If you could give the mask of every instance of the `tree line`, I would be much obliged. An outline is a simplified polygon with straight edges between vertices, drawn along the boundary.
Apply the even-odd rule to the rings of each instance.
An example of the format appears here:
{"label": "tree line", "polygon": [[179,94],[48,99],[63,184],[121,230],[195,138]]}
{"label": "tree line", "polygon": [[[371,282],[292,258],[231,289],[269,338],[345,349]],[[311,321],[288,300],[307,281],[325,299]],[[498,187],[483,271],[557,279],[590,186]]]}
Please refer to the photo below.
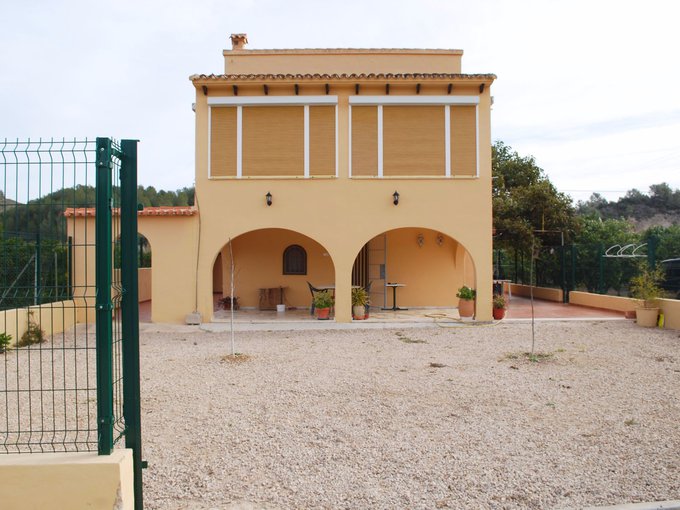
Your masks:
{"label": "tree line", "polygon": [[[612,246],[638,245],[647,243],[638,253],[654,252],[656,261],[680,257],[680,190],[674,190],[666,183],[651,185],[647,194],[633,189],[618,201],[608,201],[596,192],[588,200],[574,205],[567,195],[557,190],[532,156],[522,156],[501,141],[496,141],[492,148],[494,246],[497,257],[505,258],[505,276],[510,272],[517,279],[516,260],[521,260],[524,267],[528,266],[532,247],[537,258],[536,266],[538,281],[548,285],[561,287],[565,279],[574,280],[574,286],[592,291],[612,291],[619,294],[625,293],[629,279],[637,272],[641,258],[602,259],[603,252]],[[670,225],[655,225],[639,230],[635,228],[640,220],[654,217],[662,213]],[[503,269],[499,263],[495,270]],[[632,253],[632,247],[625,252]]]}

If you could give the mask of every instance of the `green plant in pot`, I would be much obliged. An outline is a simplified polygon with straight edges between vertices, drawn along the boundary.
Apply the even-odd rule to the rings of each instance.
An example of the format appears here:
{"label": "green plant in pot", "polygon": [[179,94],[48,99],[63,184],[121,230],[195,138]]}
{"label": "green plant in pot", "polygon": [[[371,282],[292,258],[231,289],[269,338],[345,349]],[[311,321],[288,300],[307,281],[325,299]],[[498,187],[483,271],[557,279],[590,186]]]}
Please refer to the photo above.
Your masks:
{"label": "green plant in pot", "polygon": [[321,320],[328,320],[330,316],[330,308],[333,306],[334,302],[333,296],[329,290],[322,290],[324,291],[315,292],[314,297],[314,306],[316,310],[317,314],[317,318]]}
{"label": "green plant in pot", "polygon": [[661,269],[652,269],[646,266],[641,269],[639,274],[631,279],[630,286],[630,296],[638,300],[641,306],[636,308],[636,321],[640,326],[647,327],[656,327],[659,313],[658,299],[662,297],[664,292],[661,286],[664,276]]}
{"label": "green plant in pot", "polygon": [[474,316],[476,292],[475,290],[469,287],[464,285],[458,289],[458,291],[456,295],[459,299],[459,304],[458,308],[459,314],[461,318],[470,318]]}
{"label": "green plant in pot", "polygon": [[363,320],[366,315],[366,307],[370,302],[369,295],[365,288],[361,287],[352,289],[352,302],[353,318],[356,320]]}
{"label": "green plant in pot", "polygon": [[501,294],[497,294],[493,296],[493,316],[495,320],[499,320],[503,319],[505,315],[506,305],[506,301],[505,297]]}

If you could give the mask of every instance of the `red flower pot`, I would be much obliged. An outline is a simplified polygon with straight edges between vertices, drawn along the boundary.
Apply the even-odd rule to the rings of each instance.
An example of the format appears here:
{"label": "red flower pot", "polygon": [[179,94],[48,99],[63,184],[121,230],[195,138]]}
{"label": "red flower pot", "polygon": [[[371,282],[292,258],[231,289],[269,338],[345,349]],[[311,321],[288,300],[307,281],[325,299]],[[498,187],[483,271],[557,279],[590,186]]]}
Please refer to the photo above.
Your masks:
{"label": "red flower pot", "polygon": [[318,308],[316,309],[317,315],[317,319],[322,320],[329,320],[330,310],[330,308],[324,308],[320,309]]}
{"label": "red flower pot", "polygon": [[502,320],[505,316],[506,310],[503,308],[493,308],[493,316],[494,320]]}

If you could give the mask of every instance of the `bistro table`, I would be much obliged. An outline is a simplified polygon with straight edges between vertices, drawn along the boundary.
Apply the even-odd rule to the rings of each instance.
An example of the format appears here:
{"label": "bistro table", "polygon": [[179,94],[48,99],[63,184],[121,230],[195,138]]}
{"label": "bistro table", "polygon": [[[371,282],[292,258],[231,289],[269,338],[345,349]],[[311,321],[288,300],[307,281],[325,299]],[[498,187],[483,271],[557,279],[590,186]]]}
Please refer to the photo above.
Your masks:
{"label": "bistro table", "polygon": [[390,308],[382,308],[382,310],[389,310],[393,311],[408,310],[407,308],[399,308],[397,305],[396,295],[396,291],[398,287],[405,287],[406,285],[407,284],[399,283],[386,283],[385,286],[387,287],[391,287],[393,290],[393,306]]}

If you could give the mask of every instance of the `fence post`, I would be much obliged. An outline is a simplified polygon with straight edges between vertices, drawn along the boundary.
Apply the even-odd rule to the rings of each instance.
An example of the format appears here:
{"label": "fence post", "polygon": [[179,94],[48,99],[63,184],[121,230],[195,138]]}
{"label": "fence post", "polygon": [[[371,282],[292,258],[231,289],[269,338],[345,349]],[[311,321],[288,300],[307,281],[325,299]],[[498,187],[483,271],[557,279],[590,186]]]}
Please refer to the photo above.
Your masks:
{"label": "fence post", "polygon": [[656,265],[656,251],[658,244],[658,238],[652,234],[648,241],[648,264],[650,269],[654,269]]}
{"label": "fence post", "polygon": [[137,140],[121,140],[122,157],[120,174],[121,182],[121,274],[123,290],[122,301],[123,365],[123,412],[126,426],[125,437],[126,447],[132,449],[133,454],[135,507],[139,510],[143,509],[142,476],[142,453],[140,399],[139,329],[138,268],[138,260],[137,175]]}
{"label": "fence post", "polygon": [[98,437],[98,454],[109,455],[113,447],[113,418],[112,315],[111,285],[112,281],[112,198],[111,140],[107,138],[97,138],[96,147],[96,196],[95,227],[96,245],[95,249],[96,261],[96,303],[97,387]]}
{"label": "fence post", "polygon": [[604,256],[605,252],[604,248],[604,244],[600,243],[599,248],[598,254],[599,264],[599,270],[598,293],[600,294],[605,294],[604,283]]}
{"label": "fence post", "polygon": [[574,243],[571,246],[571,275],[570,290],[574,290],[576,287],[576,269],[577,251],[577,247]]}

